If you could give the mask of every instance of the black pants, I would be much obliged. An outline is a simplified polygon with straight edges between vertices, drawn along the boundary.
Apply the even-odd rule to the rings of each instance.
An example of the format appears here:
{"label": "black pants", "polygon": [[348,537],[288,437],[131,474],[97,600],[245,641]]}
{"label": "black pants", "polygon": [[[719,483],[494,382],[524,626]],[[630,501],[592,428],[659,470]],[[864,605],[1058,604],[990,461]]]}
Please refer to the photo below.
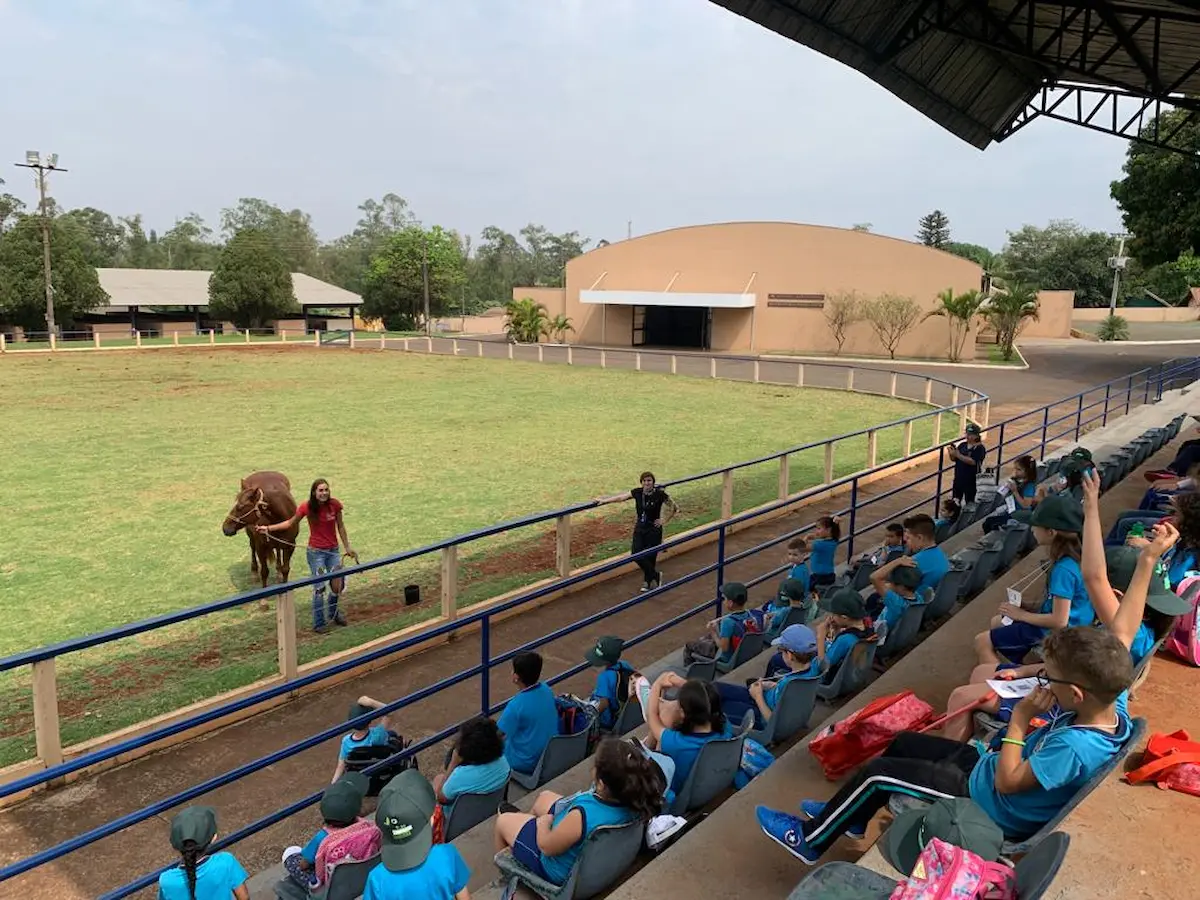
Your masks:
{"label": "black pants", "polygon": [[969,745],[943,738],[911,732],[902,732],[895,737],[881,756],[868,763],[827,802],[821,815],[803,825],[806,843],[816,851],[823,852],[849,828],[863,829],[874,815],[886,805],[891,795],[897,793],[932,802],[946,797],[969,797],[969,774],[979,760],[979,752]]}
{"label": "black pants", "polygon": [[1007,510],[1006,512],[985,518],[983,525],[983,533],[987,534],[1000,529],[1007,523],[1012,516]]}
{"label": "black pants", "polygon": [[[643,550],[660,545],[663,537],[663,532],[661,528],[650,525],[639,525],[634,528],[630,553],[635,554]],[[656,567],[657,553],[649,553],[635,560],[643,573],[644,581],[648,585],[658,577]]]}
{"label": "black pants", "polygon": [[1191,466],[1200,461],[1200,440],[1190,440],[1181,445],[1174,460],[1167,466],[1168,470],[1176,473],[1182,477],[1186,475]]}
{"label": "black pants", "polygon": [[977,491],[977,479],[973,474],[969,481],[965,480],[961,481],[956,480],[953,482],[951,495],[954,500],[971,504],[975,503]]}

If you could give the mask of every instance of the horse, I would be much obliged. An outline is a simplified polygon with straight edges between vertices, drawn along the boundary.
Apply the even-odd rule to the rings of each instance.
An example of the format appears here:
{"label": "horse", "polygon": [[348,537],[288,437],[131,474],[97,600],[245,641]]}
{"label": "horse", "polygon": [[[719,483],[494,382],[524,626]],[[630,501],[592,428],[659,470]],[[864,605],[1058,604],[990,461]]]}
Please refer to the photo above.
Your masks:
{"label": "horse", "polygon": [[289,521],[294,517],[297,505],[292,495],[288,478],[279,472],[264,471],[253,473],[243,479],[233,507],[223,521],[222,532],[231,537],[244,528],[249,540],[251,552],[251,573],[260,576],[262,588],[268,585],[270,562],[274,562],[280,583],[287,582],[290,572],[290,563],[299,531],[298,525],[286,530],[263,534],[256,531],[254,526]]}

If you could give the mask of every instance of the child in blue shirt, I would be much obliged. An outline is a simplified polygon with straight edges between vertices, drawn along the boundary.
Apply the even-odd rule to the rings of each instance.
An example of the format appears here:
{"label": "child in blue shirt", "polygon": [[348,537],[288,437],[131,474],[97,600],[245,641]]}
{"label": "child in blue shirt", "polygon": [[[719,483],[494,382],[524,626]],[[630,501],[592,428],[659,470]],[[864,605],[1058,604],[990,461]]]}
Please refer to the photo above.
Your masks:
{"label": "child in blue shirt", "polygon": [[781,583],[776,597],[762,609],[763,623],[763,632],[768,640],[773,640],[780,635],[789,617],[789,610],[794,609],[802,610],[802,617],[797,624],[803,624],[808,617],[811,604],[807,585],[798,579],[788,578]]}
{"label": "child in blue shirt", "polygon": [[602,668],[590,699],[597,708],[601,728],[606,730],[614,727],[621,708],[629,699],[629,686],[634,670],[630,664],[621,660],[624,642],[619,636],[603,636],[585,655],[585,659],[591,666]]}
{"label": "child in blue shirt", "polygon": [[497,723],[504,742],[504,754],[513,770],[528,774],[534,771],[550,739],[558,734],[558,713],[553,692],[549,686],[540,681],[543,664],[542,656],[535,652],[526,652],[512,658],[513,680],[520,690],[506,705]]}
{"label": "child in blue shirt", "polygon": [[823,683],[830,684],[841,666],[859,641],[872,635],[867,623],[867,613],[862,598],[858,592],[850,588],[841,588],[820,603],[820,608],[829,614],[817,622],[815,630],[817,641],[816,653],[823,670]]}
{"label": "child in blue shirt", "polygon": [[887,625],[888,633],[894,631],[907,609],[917,598],[917,589],[920,584],[922,575],[919,569],[912,565],[903,565],[897,560],[874,571],[871,576],[872,585],[881,598],[882,619]]}
{"label": "child in blue shirt", "polygon": [[[1080,569],[1083,510],[1079,502],[1062,494],[1045,498],[1034,510],[1030,522],[1038,544],[1048,549],[1052,565],[1048,575],[1045,599],[1036,613],[1005,602],[992,622],[991,630],[976,635],[975,644],[981,665],[997,665],[1002,657],[1019,664],[1032,648],[1037,645],[1050,630],[1081,625],[1091,625],[1096,617]],[[1011,620],[1011,624],[1003,624],[1004,616]]]}
{"label": "child in blue shirt", "polygon": [[408,900],[419,897],[423,900],[469,900],[468,884],[471,873],[458,851],[452,844],[433,845],[433,831],[431,821],[437,798],[429,781],[414,768],[398,774],[381,791],[375,820],[382,834],[381,863],[370,871],[361,900]]}
{"label": "child in blue shirt", "polygon": [[[290,847],[283,853],[283,865],[290,878],[299,886],[310,891],[317,891],[323,882],[316,870],[318,852],[323,841],[358,822],[363,801],[368,789],[370,779],[360,772],[349,772],[324,790],[320,803],[320,812],[324,825],[318,830],[304,847]],[[364,822],[364,827],[375,829],[370,823]],[[372,843],[379,844],[376,837]]]}
{"label": "child in blue shirt", "polygon": [[722,712],[728,721],[741,722],[747,711],[754,710],[755,729],[763,728],[777,707],[787,683],[794,680],[813,680],[820,677],[821,670],[817,655],[817,639],[812,629],[806,625],[789,625],[772,644],[779,650],[786,672],[776,679],[765,678],[754,681],[747,687],[718,681],[712,683],[720,698]]}
{"label": "child in blue shirt", "polygon": [[496,723],[487,717],[479,716],[463,724],[456,744],[444,772],[434,778],[432,783],[439,802],[448,807],[460,794],[486,794],[498,790],[508,782],[511,767],[504,755],[504,740]]}
{"label": "child in blue shirt", "polygon": [[726,665],[733,661],[737,647],[748,628],[757,626],[747,609],[748,593],[746,586],[739,582],[728,582],[722,585],[721,591],[724,601],[725,615],[708,623],[708,632],[715,642],[718,650],[717,664]]}
{"label": "child in blue shirt", "polygon": [[211,854],[207,852],[217,833],[216,813],[211,807],[193,806],[181,810],[171,821],[170,842],[181,857],[181,864],[164,872],[158,877],[159,900],[227,900],[231,897],[237,900],[250,900],[246,871],[232,854],[225,852]]}
{"label": "child in blue shirt", "polygon": [[811,573],[811,584],[814,590],[831,585],[836,581],[835,559],[840,539],[841,528],[838,519],[832,516],[823,516],[817,521],[807,542],[810,553],[809,566]]}
{"label": "child in blue shirt", "polygon": [[[687,779],[703,746],[707,741],[730,734],[725,718],[719,707],[719,697],[709,684],[697,679],[686,680],[669,670],[659,676],[650,688],[646,716],[649,733],[647,744],[653,744],[657,750],[671,758],[676,768],[670,788],[677,793]],[[663,692],[668,689],[677,689],[678,720],[668,723],[662,714]]]}
{"label": "child in blue shirt", "polygon": [[[872,817],[897,793],[932,802],[945,797],[969,797],[988,814],[1010,840],[1026,839],[1053,818],[1095,774],[1124,749],[1133,731],[1125,703],[1134,672],[1128,647],[1107,630],[1086,626],[1066,628],[1047,634],[1043,646],[1044,666],[1038,676],[1040,686],[1017,705],[999,749],[982,754],[972,745],[932,735],[909,732],[898,733],[883,754],[869,762],[828,801],[805,800],[799,805],[804,818],[760,806],[755,813],[764,833],[801,861],[812,866],[841,835],[862,838]],[[1050,725],[1032,728],[1031,719],[1049,717]]]}
{"label": "child in blue shirt", "polygon": [[934,520],[926,514],[917,514],[904,519],[905,543],[913,561],[922,574],[922,580],[917,591],[929,589],[935,592],[945,574],[949,571],[950,563],[944,552],[937,544]]}
{"label": "child in blue shirt", "polygon": [[797,537],[788,541],[785,560],[790,566],[787,577],[801,581],[808,591],[811,587],[811,574],[808,564],[808,541],[802,537]]}
{"label": "child in blue shirt", "polygon": [[941,505],[941,514],[935,521],[935,529],[939,529],[956,524],[961,514],[962,510],[961,504],[952,498],[946,498]]}
{"label": "child in blue shirt", "polygon": [[[350,733],[344,736],[340,742],[338,761],[330,783],[338,782],[346,772],[346,761],[353,750],[363,747],[387,746],[391,739],[388,716],[384,716],[353,729]],[[382,702],[363,695],[350,708],[347,721],[352,721],[384,706]]]}

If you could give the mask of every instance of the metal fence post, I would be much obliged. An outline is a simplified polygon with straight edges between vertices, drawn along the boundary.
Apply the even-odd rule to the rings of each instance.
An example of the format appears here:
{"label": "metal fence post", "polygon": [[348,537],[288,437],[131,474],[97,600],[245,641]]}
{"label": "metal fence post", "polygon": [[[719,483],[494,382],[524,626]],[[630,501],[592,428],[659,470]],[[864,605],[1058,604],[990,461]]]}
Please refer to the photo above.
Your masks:
{"label": "metal fence post", "polygon": [[1130,374],[1126,394],[1126,405],[1125,414],[1129,413],[1131,405],[1131,399],[1134,382],[1134,376]]}
{"label": "metal fence post", "polygon": [[1042,435],[1040,447],[1041,451],[1040,455],[1044,457],[1048,436],[1048,425],[1050,405],[1048,405],[1043,408],[1043,416]]}
{"label": "metal fence post", "polygon": [[722,524],[718,530],[717,553],[717,566],[716,573],[717,577],[716,606],[716,616],[720,615],[722,606],[721,589],[724,583],[725,550],[726,544],[726,527]]}
{"label": "metal fence post", "polygon": [[1078,396],[1077,417],[1077,421],[1075,435],[1075,440],[1079,439],[1081,433],[1083,404],[1084,394],[1082,393]]}
{"label": "metal fence post", "polygon": [[997,476],[997,481],[999,482],[1003,460],[1003,451],[1005,440],[1005,424],[1003,421],[1000,425],[997,448],[997,458],[996,462]]}
{"label": "metal fence post", "polygon": [[1143,405],[1149,404],[1151,381],[1151,377],[1148,373],[1145,378],[1145,391],[1143,401]]}
{"label": "metal fence post", "polygon": [[481,715],[490,716],[490,616],[484,616],[481,621]]}
{"label": "metal fence post", "polygon": [[936,483],[935,506],[935,519],[940,510],[941,497],[943,482],[943,473],[945,465],[945,445],[940,445]]}
{"label": "metal fence post", "polygon": [[1107,384],[1106,389],[1104,407],[1102,419],[1102,427],[1106,426],[1109,410],[1109,404],[1111,392],[1111,384]]}
{"label": "metal fence post", "polygon": [[850,505],[850,513],[847,543],[847,560],[853,559],[856,525],[856,518],[858,502],[858,477],[851,480]]}

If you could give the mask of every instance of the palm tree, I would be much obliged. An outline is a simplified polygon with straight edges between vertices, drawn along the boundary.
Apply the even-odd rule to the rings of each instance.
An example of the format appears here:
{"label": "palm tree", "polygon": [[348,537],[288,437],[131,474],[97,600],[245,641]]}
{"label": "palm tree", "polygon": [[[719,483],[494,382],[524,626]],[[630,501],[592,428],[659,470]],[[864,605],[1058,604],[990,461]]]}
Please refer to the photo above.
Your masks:
{"label": "palm tree", "polygon": [[947,320],[950,334],[949,357],[950,362],[959,362],[973,320],[979,313],[985,298],[976,290],[970,290],[960,294],[955,294],[952,288],[948,288],[938,294],[938,300],[942,303],[940,307],[926,314],[925,319],[932,317],[943,317]]}
{"label": "palm tree", "polygon": [[1039,305],[1036,288],[1017,280],[1008,280],[989,296],[980,312],[996,333],[998,342],[1004,360],[1009,360],[1013,357],[1015,339],[1026,319],[1039,319]]}
{"label": "palm tree", "polygon": [[547,324],[543,333],[555,343],[564,343],[567,332],[575,332],[570,318],[563,314],[558,314],[551,320]]}
{"label": "palm tree", "polygon": [[511,299],[505,303],[506,320],[505,325],[505,333],[511,341],[523,343],[538,343],[541,336],[546,333],[549,319],[545,306],[527,297],[519,300]]}

